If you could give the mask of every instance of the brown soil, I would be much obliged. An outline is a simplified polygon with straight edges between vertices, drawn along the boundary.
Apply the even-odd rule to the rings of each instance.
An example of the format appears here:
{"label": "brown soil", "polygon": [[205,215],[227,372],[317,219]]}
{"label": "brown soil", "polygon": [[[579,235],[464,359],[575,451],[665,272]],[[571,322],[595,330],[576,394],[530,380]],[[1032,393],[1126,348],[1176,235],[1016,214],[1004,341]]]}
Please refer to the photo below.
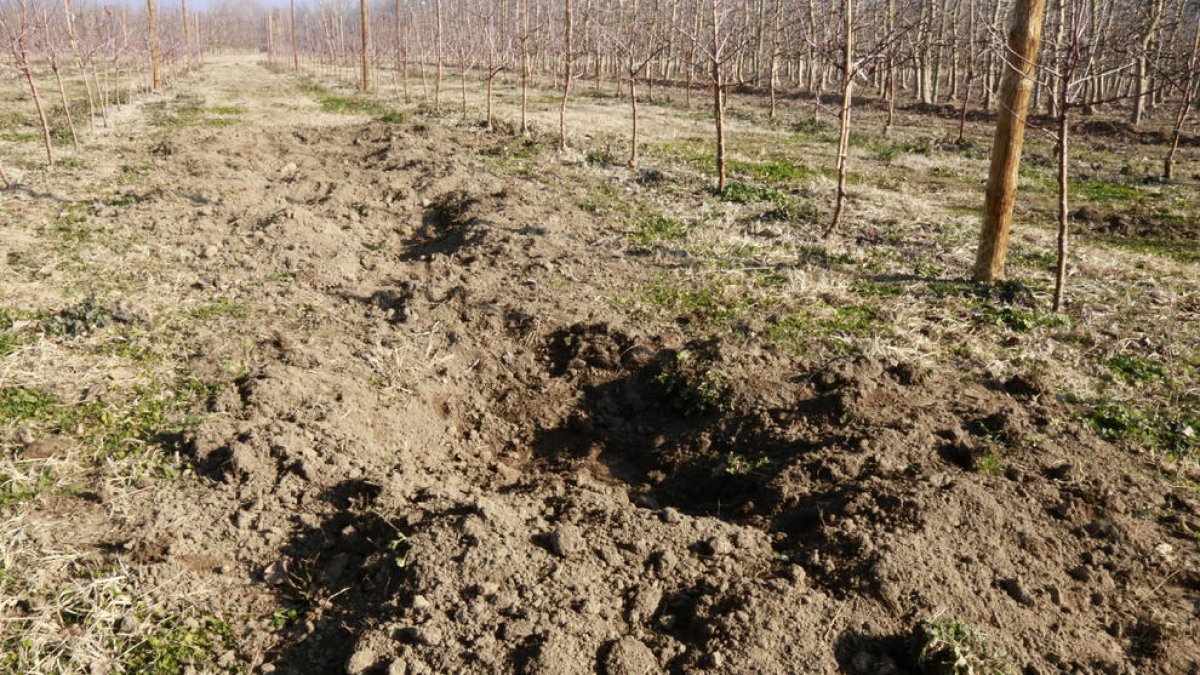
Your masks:
{"label": "brown soil", "polygon": [[[596,297],[606,288],[651,283],[654,271],[620,249],[621,229],[572,205],[570,198],[498,173],[478,158],[509,139],[440,126],[279,115],[228,128],[179,130],[155,149],[154,171],[129,208],[100,214],[99,225],[136,231],[165,256],[193,305],[233,297],[251,310],[237,321],[246,373],[204,403],[205,420],[179,447],[196,465],[195,481],[123,495],[120,509],[77,499],[71,510],[42,508],[55,541],[102,543],[93,556],[126,567],[143,585],[180,597],[192,594],[236,622],[236,667],[264,672],[792,673],[892,673],[916,671],[914,631],[923,620],[947,616],[981,626],[1022,672],[1183,673],[1200,669],[1200,554],[1180,532],[1180,517],[1200,528],[1200,500],[1146,472],[1129,454],[1082,428],[1040,384],[1024,380],[966,382],[956,373],[866,356],[814,362],[734,339],[698,343],[680,332],[645,330]],[[231,346],[216,332],[190,356],[193,372],[219,376]],[[224,86],[251,86],[237,67],[217,65]],[[300,608],[300,619],[280,629],[269,618],[279,608]],[[1002,451],[1006,469],[990,473],[987,458]]]}
{"label": "brown soil", "polygon": [[1171,219],[1145,214],[1109,212],[1093,207],[1083,207],[1072,214],[1073,219],[1083,225],[1086,231],[1098,234],[1130,239],[1169,239],[1187,242],[1195,242],[1200,239],[1200,218],[1182,219]]}

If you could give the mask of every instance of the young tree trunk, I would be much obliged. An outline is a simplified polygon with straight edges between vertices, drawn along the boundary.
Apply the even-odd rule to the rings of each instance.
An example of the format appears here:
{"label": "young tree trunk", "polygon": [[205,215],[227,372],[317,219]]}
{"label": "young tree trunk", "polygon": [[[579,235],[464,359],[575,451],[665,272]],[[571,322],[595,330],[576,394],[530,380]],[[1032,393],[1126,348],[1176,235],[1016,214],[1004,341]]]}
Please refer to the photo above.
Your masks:
{"label": "young tree trunk", "polygon": [[843,8],[844,18],[843,85],[843,96],[840,119],[840,129],[838,153],[838,177],[835,209],[832,221],[824,234],[827,238],[841,224],[846,198],[846,182],[853,88],[856,66],[854,62],[853,31],[853,0],[844,0]]}
{"label": "young tree trunk", "polygon": [[[41,126],[47,159],[47,165],[51,167],[55,165],[51,135],[49,125],[28,57],[25,33],[21,33],[17,40],[17,55],[19,69],[24,76],[30,91]],[[27,17],[23,24],[28,25]]]}
{"label": "young tree trunk", "polygon": [[1135,127],[1140,125],[1145,114],[1149,74],[1149,51],[1157,38],[1163,12],[1164,0],[1153,0],[1154,3],[1149,25],[1141,43],[1135,62],[1136,70],[1133,80],[1133,109],[1131,115],[1131,122]]}
{"label": "young tree trunk", "polygon": [[969,106],[972,96],[973,86],[976,76],[976,58],[975,53],[976,43],[975,39],[976,31],[976,22],[975,3],[971,2],[969,10],[968,25],[969,34],[968,39],[968,59],[966,80],[956,143],[960,145],[965,144],[965,130]]}
{"label": "young tree trunk", "polygon": [[52,47],[51,52],[51,69],[55,76],[60,96],[60,100],[63,107],[65,119],[71,136],[73,149],[77,152],[79,151],[79,144],[70,105],[65,89],[56,54]]}
{"label": "young tree trunk", "polygon": [[494,129],[493,114],[493,100],[494,82],[497,72],[493,70],[489,74],[486,85],[487,89],[486,94],[486,130],[490,132]]}
{"label": "young tree trunk", "polygon": [[295,5],[295,0],[290,0],[290,37],[293,71],[299,71],[300,68],[297,41],[297,25]]}
{"label": "young tree trunk", "polygon": [[435,18],[436,22],[435,31],[436,53],[436,66],[434,92],[434,104],[435,110],[440,112],[442,77],[443,79],[443,69],[442,0],[435,0]]}
{"label": "young tree trunk", "polygon": [[565,41],[563,95],[560,108],[559,133],[559,150],[564,151],[568,148],[566,117],[573,74],[572,68],[574,58],[573,31],[574,27],[571,0],[565,0],[565,15],[564,19]]}
{"label": "young tree trunk", "polygon": [[186,0],[181,0],[181,18],[183,34],[183,49],[185,53],[185,72],[189,72],[194,67],[193,54],[191,47],[191,34],[187,8],[187,4]]}
{"label": "young tree trunk", "polygon": [[[997,60],[995,50],[989,48],[986,69],[983,106],[984,110],[991,110],[993,106],[993,94],[997,81]],[[991,21],[992,32],[999,33],[1001,18],[1002,0],[995,0]]]}
{"label": "young tree trunk", "polygon": [[627,163],[628,168],[633,169],[637,169],[638,163],[638,141],[639,121],[637,87],[637,78],[636,73],[630,72],[628,79],[628,84],[631,108],[631,126],[630,157]]}
{"label": "young tree trunk", "polygon": [[76,67],[84,84],[87,98],[89,118],[89,128],[95,129],[95,103],[92,85],[80,53],[78,42],[74,27],[74,14],[71,0],[64,0],[66,27]]}
{"label": "young tree trunk", "polygon": [[711,0],[712,18],[713,52],[711,56],[711,60],[714,107],[714,113],[717,139],[716,156],[718,179],[718,192],[724,192],[727,186],[727,178],[725,149],[724,98],[722,68],[723,55],[721,49],[719,18],[719,10],[720,0]]}
{"label": "young tree trunk", "polygon": [[977,282],[992,283],[1004,277],[1004,269],[1018,182],[1018,172],[1025,133],[1026,123],[1043,23],[1045,0],[1017,0],[1013,11],[1008,38],[1007,56],[1004,74],[985,203],[985,212],[973,277]]}
{"label": "young tree trunk", "polygon": [[155,0],[147,0],[152,76],[152,89],[156,92],[162,88],[163,83],[160,66],[160,54],[158,34],[158,27],[156,11]]}
{"label": "young tree trunk", "polygon": [[[894,124],[894,120],[896,104],[896,72],[895,45],[887,47],[886,64],[887,71],[886,84],[887,110],[883,130],[884,137],[889,136]],[[895,33],[895,0],[888,0],[886,9],[885,28],[885,35],[889,38]]]}
{"label": "young tree trunk", "polygon": [[401,0],[395,0],[394,7],[395,14],[394,19],[394,28],[395,70],[402,70],[402,76],[403,100],[406,105],[410,103],[408,73],[408,62],[405,49],[402,40],[402,13]]}
{"label": "young tree trunk", "polygon": [[782,26],[782,3],[777,2],[775,6],[775,12],[770,53],[768,78],[769,78],[770,119],[775,120],[777,112],[777,94],[779,71],[780,47],[780,34]]}
{"label": "young tree trunk", "polygon": [[[1056,281],[1053,299],[1053,312],[1061,311],[1067,270],[1069,209],[1068,204],[1068,169],[1069,163],[1068,147],[1069,115],[1065,96],[1061,96],[1059,101],[1060,111],[1058,129],[1058,173],[1057,177],[1059,192],[1058,217]],[[1065,92],[1068,83],[1064,82],[1061,89]]]}
{"label": "young tree trunk", "polygon": [[369,92],[371,88],[370,69],[370,60],[371,38],[368,0],[360,0],[361,49],[362,47],[361,60],[361,87],[364,92]]}
{"label": "young tree trunk", "polygon": [[1183,96],[1175,121],[1173,129],[1171,146],[1164,161],[1164,180],[1168,182],[1172,181],[1174,177],[1175,158],[1180,144],[1183,129],[1188,118],[1193,102],[1197,87],[1197,74],[1200,67],[1200,18],[1198,16],[1195,35],[1190,55]]}

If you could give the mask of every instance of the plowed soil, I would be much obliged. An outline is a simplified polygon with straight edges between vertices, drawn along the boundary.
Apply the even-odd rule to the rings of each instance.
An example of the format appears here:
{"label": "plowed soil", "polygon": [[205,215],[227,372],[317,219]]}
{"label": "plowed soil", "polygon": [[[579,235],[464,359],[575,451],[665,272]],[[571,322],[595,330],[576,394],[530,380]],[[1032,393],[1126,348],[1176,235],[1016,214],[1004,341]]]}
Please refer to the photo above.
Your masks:
{"label": "plowed soil", "polygon": [[[1043,385],[874,354],[814,359],[741,339],[699,339],[681,323],[641,324],[603,297],[653,284],[660,270],[626,250],[623,226],[581,208],[571,183],[555,188],[500,172],[483,158],[513,138],[418,119],[397,123],[322,113],[288,78],[242,61],[213,62],[160,103],[168,110],[193,96],[211,105],[236,94],[248,109],[235,126],[182,128],[147,143],[153,171],[120,189],[128,201],[91,211],[92,226],[133,240],[119,256],[121,269],[148,283],[122,298],[122,309],[151,324],[181,309],[207,319],[175,352],[195,379],[231,383],[202,395],[191,409],[199,421],[171,442],[185,471],[174,481],[147,480],[42,502],[24,517],[42,552],[71,549],[93,566],[117,570],[146,594],[189,602],[229,621],[235,646],[198,670],[289,673],[916,673],[921,623],[947,617],[981,627],[1017,673],[1187,673],[1200,667],[1200,551],[1179,526],[1200,524],[1200,498],[1085,426]],[[78,667],[119,672],[120,663],[76,654]],[[38,607],[16,605],[0,621],[38,614]],[[1002,446],[1006,463],[993,471],[986,459]],[[65,399],[81,395],[65,380],[54,387]]]}

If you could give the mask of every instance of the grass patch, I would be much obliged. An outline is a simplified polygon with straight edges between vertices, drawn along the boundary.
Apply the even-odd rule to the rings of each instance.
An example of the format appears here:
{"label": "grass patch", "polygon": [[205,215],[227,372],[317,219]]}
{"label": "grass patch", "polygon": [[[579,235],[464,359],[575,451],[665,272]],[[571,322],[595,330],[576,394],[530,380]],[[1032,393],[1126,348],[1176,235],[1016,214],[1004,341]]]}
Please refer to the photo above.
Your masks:
{"label": "grass patch", "polygon": [[777,188],[757,186],[737,181],[733,181],[726,186],[725,190],[719,193],[720,198],[724,201],[733,203],[744,204],[756,202],[769,202],[776,203],[784,201],[787,197]]}
{"label": "grass patch", "polygon": [[26,426],[45,434],[70,435],[82,441],[96,459],[109,457],[117,459],[144,457],[148,449],[168,446],[185,430],[192,427],[198,420],[187,414],[195,405],[215,393],[217,387],[185,377],[167,385],[151,385],[134,388],[123,397],[106,400],[102,398],[73,402],[37,389],[21,387],[0,388],[0,427]]}
{"label": "grass patch", "polygon": [[250,308],[246,305],[229,298],[220,298],[204,304],[190,310],[187,314],[190,318],[205,320],[211,320],[224,317],[239,318],[244,318],[250,315]]}
{"label": "grass patch", "polygon": [[1034,309],[1029,309],[1012,305],[999,305],[983,302],[979,302],[974,305],[971,312],[976,324],[1004,328],[1016,332],[1027,333],[1041,327],[1056,328],[1069,326],[1069,319],[1065,316]]}
{"label": "grass patch", "polygon": [[1172,459],[1200,459],[1200,401],[1183,402],[1161,410],[1151,410],[1126,402],[1109,400],[1095,403],[1082,415],[1085,422],[1098,434],[1112,441],[1129,444]]}
{"label": "grass patch", "polygon": [[976,469],[993,476],[999,476],[1004,475],[1007,467],[1003,457],[999,453],[993,452],[989,452],[976,459],[974,464]]}
{"label": "grass patch", "polygon": [[876,333],[880,327],[879,309],[865,304],[835,306],[831,312],[821,311],[817,308],[794,309],[767,329],[766,338],[797,354],[809,352],[814,344],[824,345],[840,353],[847,353],[851,350],[846,338],[867,336]]}
{"label": "grass patch", "polygon": [[831,172],[811,169],[803,165],[784,161],[755,162],[735,159],[728,159],[726,168],[732,173],[742,174],[759,181],[777,184],[794,184],[800,182],[812,180],[819,177],[828,177]]}
{"label": "grass patch", "polygon": [[629,240],[644,247],[660,241],[677,241],[686,239],[690,227],[683,222],[652,213],[640,213],[634,218],[633,230],[628,236]]}
{"label": "grass patch", "polygon": [[651,305],[686,314],[688,324],[694,327],[703,328],[733,320],[745,314],[754,304],[750,298],[732,293],[728,287],[712,283],[686,288],[660,281],[652,284],[643,292],[642,299]]}
{"label": "grass patch", "polygon": [[1148,192],[1137,186],[1114,182],[1090,180],[1076,180],[1071,182],[1071,192],[1077,200],[1082,200],[1101,205],[1112,205],[1118,203],[1143,201],[1149,196]]}
{"label": "grass patch", "polygon": [[1133,357],[1118,355],[1105,360],[1103,364],[1110,370],[1114,378],[1129,383],[1146,382],[1158,379],[1165,379],[1167,375],[1166,369],[1162,366],[1157,364],[1152,364],[1144,360]]}
{"label": "grass patch", "polygon": [[1095,238],[1108,246],[1135,253],[1167,258],[1183,263],[1192,264],[1200,263],[1200,241],[1162,237],[1136,238],[1109,236],[1099,236]]}
{"label": "grass patch", "polygon": [[336,94],[322,90],[317,96],[317,102],[323,112],[347,115],[367,115],[376,117],[389,124],[399,124],[407,122],[410,118],[406,112],[396,110],[371,99],[357,96],[347,96]]}

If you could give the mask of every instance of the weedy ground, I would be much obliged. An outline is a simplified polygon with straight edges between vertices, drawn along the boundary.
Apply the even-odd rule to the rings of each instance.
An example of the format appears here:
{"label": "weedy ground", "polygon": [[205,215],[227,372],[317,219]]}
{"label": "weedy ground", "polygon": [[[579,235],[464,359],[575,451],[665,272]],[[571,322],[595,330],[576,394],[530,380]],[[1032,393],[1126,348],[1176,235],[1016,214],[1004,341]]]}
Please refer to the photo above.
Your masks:
{"label": "weedy ground", "polygon": [[[837,132],[828,114],[811,123],[808,100],[789,100],[771,120],[758,92],[731,95],[729,188],[716,193],[711,122],[670,88],[644,104],[642,166],[626,169],[627,102],[581,82],[570,110],[571,150],[556,152],[556,93],[534,88],[530,135],[514,135],[518,94],[503,86],[497,99],[500,132],[482,129],[482,87],[470,82],[465,118],[453,86],[438,111],[417,87],[408,105],[390,80],[374,94],[229,58],[119,111],[49,174],[39,168],[39,136],[12,96],[0,111],[5,167],[22,179],[0,199],[0,672],[302,671],[369,672],[374,668],[616,672],[645,649],[656,667],[678,672],[806,664],[810,671],[872,672],[930,662],[933,672],[959,672],[956,658],[1001,672],[1011,665],[1167,672],[1193,664],[1200,545],[1200,173],[1193,140],[1175,184],[1155,180],[1164,147],[1154,129],[1077,135],[1068,305],[1050,312],[1056,202],[1052,141],[1035,132],[1026,152],[1008,281],[986,289],[969,281],[988,159],[988,121],[971,121],[965,143],[952,143],[957,119],[905,110],[886,139],[877,108],[856,110],[847,223],[829,239],[819,236],[831,213]],[[914,546],[926,555],[909,586],[888,571]],[[1038,579],[1021,551],[1057,548]],[[595,547],[573,544],[570,527],[590,533]]]}

